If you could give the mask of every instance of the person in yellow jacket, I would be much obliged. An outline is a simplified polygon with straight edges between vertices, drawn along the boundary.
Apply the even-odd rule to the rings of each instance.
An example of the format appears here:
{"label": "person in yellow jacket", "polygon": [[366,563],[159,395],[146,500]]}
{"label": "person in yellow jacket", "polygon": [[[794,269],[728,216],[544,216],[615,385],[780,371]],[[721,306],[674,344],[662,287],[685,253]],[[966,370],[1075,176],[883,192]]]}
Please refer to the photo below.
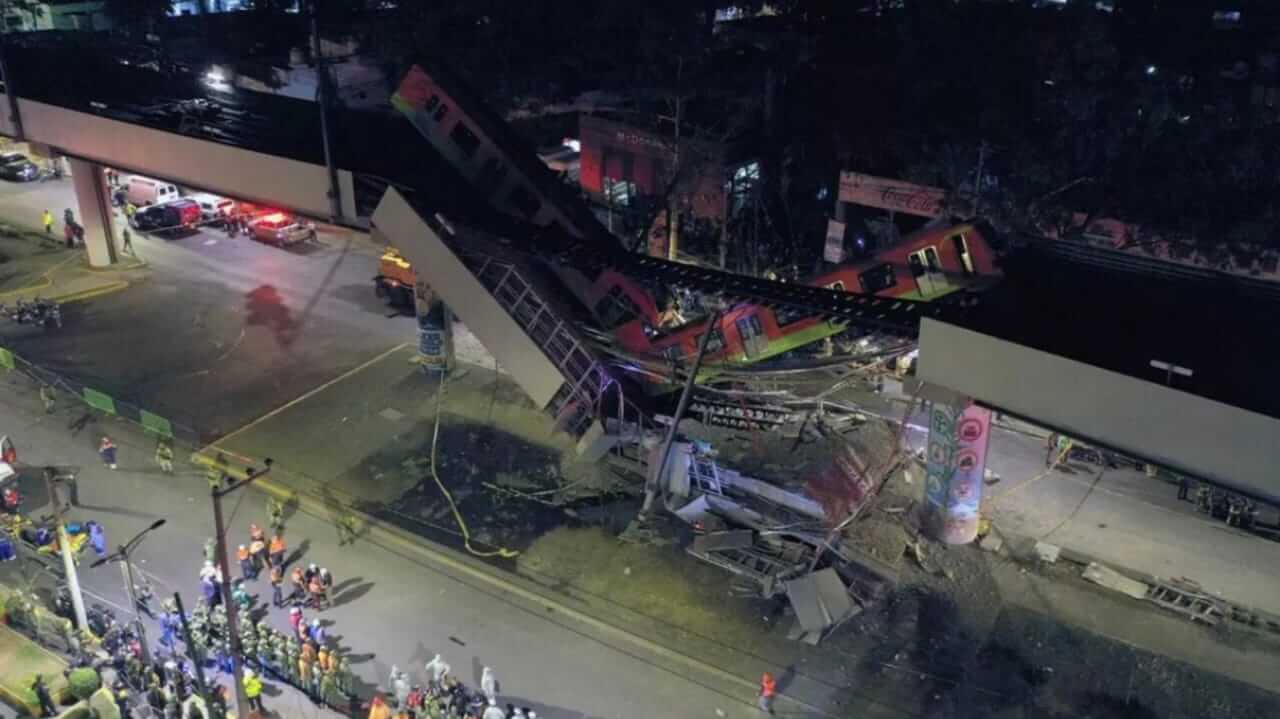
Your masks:
{"label": "person in yellow jacket", "polygon": [[264,712],[261,696],[263,689],[263,682],[251,668],[244,668],[243,682],[246,698],[251,708],[258,712]]}
{"label": "person in yellow jacket", "polygon": [[392,709],[381,695],[377,695],[371,700],[368,719],[391,719],[392,715]]}

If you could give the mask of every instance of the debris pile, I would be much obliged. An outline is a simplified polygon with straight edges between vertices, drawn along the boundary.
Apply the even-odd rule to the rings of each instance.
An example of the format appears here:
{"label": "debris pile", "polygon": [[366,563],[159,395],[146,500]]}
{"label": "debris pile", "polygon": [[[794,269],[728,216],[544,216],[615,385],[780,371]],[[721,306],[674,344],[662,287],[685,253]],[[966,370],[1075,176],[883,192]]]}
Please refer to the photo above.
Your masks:
{"label": "debris pile", "polygon": [[[734,593],[769,598],[786,595],[794,611],[797,623],[788,636],[814,644],[834,628],[889,593],[897,583],[896,561],[901,557],[905,534],[877,542],[869,536],[884,526],[853,522],[870,503],[886,478],[901,469],[894,465],[886,472],[872,472],[852,445],[837,438],[830,443],[830,460],[799,489],[785,488],[720,465],[717,452],[704,441],[673,442],[667,462],[661,462],[664,446],[650,442],[647,466],[652,473],[664,465],[664,476],[654,478],[663,493],[666,509],[694,531],[695,538],[685,549],[691,556],[735,574]],[[896,545],[896,551],[876,552],[879,545]]]}

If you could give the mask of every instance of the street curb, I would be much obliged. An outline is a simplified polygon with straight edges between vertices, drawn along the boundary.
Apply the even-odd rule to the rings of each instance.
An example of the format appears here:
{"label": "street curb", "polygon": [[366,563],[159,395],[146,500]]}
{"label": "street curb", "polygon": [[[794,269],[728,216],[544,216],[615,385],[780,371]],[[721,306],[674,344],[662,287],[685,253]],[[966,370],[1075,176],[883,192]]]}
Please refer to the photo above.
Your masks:
{"label": "street curb", "polygon": [[[711,676],[744,690],[744,697],[730,697],[749,706],[754,706],[758,688],[754,682],[606,621],[585,610],[567,604],[563,598],[548,596],[537,584],[517,575],[498,574],[489,567],[478,563],[402,529],[387,524],[361,511],[342,503],[341,509],[359,519],[361,526],[354,531],[358,535],[367,532],[369,536],[413,554],[532,603],[549,612],[555,611],[602,633],[615,636],[646,651]],[[255,480],[254,485],[285,503],[297,498],[299,509],[326,523],[332,523],[331,509],[310,494],[290,488],[265,477]],[[204,467],[219,466],[229,475],[241,481],[247,476],[243,469],[219,462],[205,453],[212,452],[243,460],[248,458],[221,450],[213,445],[191,455],[192,463]],[[778,696],[819,716],[833,718],[837,716],[805,701],[779,692]]]}
{"label": "street curb", "polygon": [[135,257],[130,265],[116,264],[106,267],[95,267],[85,264],[86,269],[95,273],[100,273],[130,271],[144,269],[150,267],[149,262]]}
{"label": "street curb", "polygon": [[64,304],[85,300],[124,290],[130,286],[130,282],[123,280],[118,280],[106,285],[70,293],[63,295],[55,295],[48,298],[49,299]]}
{"label": "street curb", "polygon": [[45,277],[40,282],[17,289],[0,291],[0,298],[4,298],[23,294],[38,290],[44,289],[53,285],[53,281]]}

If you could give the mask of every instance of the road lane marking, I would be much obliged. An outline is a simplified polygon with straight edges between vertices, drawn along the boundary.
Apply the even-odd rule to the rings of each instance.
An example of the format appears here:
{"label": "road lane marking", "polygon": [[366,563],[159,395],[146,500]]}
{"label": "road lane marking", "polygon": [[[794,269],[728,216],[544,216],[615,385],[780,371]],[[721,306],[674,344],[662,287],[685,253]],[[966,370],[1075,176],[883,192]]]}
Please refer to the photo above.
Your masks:
{"label": "road lane marking", "polygon": [[257,418],[208,444],[199,450],[197,454],[203,454],[212,449],[217,449],[219,444],[256,426],[269,419],[302,402],[383,360],[395,353],[413,345],[407,342],[398,344],[357,366],[331,379]]}

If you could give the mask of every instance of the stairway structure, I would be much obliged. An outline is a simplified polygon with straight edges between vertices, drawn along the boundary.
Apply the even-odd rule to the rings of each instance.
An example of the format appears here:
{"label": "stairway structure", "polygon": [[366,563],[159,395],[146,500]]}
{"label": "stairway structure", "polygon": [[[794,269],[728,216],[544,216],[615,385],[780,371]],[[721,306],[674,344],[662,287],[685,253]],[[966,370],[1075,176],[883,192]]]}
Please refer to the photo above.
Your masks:
{"label": "stairway structure", "polygon": [[431,288],[458,315],[537,406],[554,416],[558,427],[579,441],[579,451],[590,457],[607,451],[604,426],[596,419],[596,411],[613,382],[579,333],[576,325],[554,301],[552,291],[540,286],[537,276],[520,256],[503,254],[499,240],[478,229],[423,215],[396,189],[389,186],[373,215],[372,223],[402,255],[429,278]]}

